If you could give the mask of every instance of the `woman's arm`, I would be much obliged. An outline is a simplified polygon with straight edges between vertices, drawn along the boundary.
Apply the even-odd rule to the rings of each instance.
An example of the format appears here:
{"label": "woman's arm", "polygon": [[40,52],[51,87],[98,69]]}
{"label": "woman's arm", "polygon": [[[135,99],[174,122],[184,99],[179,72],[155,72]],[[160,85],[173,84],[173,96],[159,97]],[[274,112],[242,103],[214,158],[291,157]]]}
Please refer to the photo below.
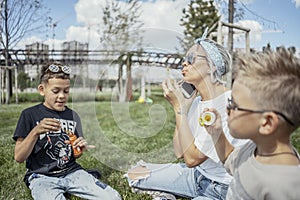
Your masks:
{"label": "woman's arm", "polygon": [[190,107],[192,102],[195,98],[196,94],[190,99],[185,99],[182,93],[181,89],[177,83],[172,84],[169,80],[165,80],[162,85],[164,92],[164,96],[173,107],[175,113],[176,121],[176,127],[174,131],[173,142],[175,155],[179,158],[184,158],[185,163],[189,167],[193,167],[198,165],[205,161],[208,158],[195,146],[194,141],[195,139],[189,127],[188,122],[187,113]]}
{"label": "woman's arm", "polygon": [[200,164],[206,160],[207,158],[196,146],[194,143],[195,139],[192,133],[188,124],[187,114],[180,114],[176,113],[176,135],[174,135],[174,150],[181,150],[179,151],[181,152],[177,151],[177,156],[178,158],[180,154],[182,158],[183,157],[185,162],[188,167],[194,167]]}

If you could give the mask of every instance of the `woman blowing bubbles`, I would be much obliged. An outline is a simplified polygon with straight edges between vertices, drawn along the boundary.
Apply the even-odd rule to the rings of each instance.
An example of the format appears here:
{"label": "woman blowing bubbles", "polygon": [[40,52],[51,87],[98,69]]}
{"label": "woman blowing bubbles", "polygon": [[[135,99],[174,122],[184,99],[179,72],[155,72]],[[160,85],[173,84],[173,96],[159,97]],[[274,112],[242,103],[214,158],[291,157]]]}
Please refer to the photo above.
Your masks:
{"label": "woman blowing bubbles", "polygon": [[232,178],[226,171],[219,159],[214,147],[214,143],[204,127],[199,122],[200,115],[205,107],[213,107],[221,113],[222,123],[225,135],[231,144],[235,146],[243,144],[243,140],[236,140],[231,137],[228,130],[226,119],[226,99],[231,96],[231,91],[225,87],[222,78],[230,69],[231,65],[231,58],[229,53],[220,45],[211,40],[206,39],[206,32],[203,37],[196,40],[194,45],[187,52],[186,57],[182,64],[182,70],[183,80],[195,86],[199,95],[195,94],[189,99],[185,98],[179,83],[173,83],[169,80],[164,81],[162,85],[164,92],[164,96],[173,107],[176,118],[176,126],[173,139],[175,155],[179,158],[183,158],[184,163],[153,164],[141,162],[135,167],[129,170],[128,175],[129,184],[137,191],[162,191],[153,193],[157,199],[161,198],[176,199],[173,195],[197,199],[225,199],[228,186]]}

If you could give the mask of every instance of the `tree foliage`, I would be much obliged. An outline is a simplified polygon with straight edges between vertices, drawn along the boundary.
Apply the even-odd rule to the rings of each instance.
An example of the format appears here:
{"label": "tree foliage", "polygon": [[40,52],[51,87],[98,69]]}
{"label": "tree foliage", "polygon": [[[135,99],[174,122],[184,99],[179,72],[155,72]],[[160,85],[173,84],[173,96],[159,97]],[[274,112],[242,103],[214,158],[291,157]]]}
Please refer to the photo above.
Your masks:
{"label": "tree foliage", "polygon": [[216,23],[217,23],[220,17],[218,15],[218,11],[214,4],[214,0],[191,0],[186,8],[183,9],[183,15],[181,19],[181,24],[184,28],[184,37],[185,38],[180,41],[183,48],[185,50],[190,47],[194,40],[198,38],[202,35],[206,28],[207,27],[209,28]]}
{"label": "tree foliage", "polygon": [[20,71],[22,72],[18,73],[18,87],[21,91],[25,91],[23,90],[30,86],[30,79],[28,75],[29,74],[24,73],[26,72]]}
{"label": "tree foliage", "polygon": [[103,25],[102,34],[100,38],[101,43],[106,50],[118,50],[123,51],[141,48],[142,38],[140,29],[143,25],[140,19],[141,12],[140,9],[141,4],[140,4],[139,0],[129,0],[121,2],[117,1],[106,0],[106,5],[102,8],[103,14],[103,19],[102,17]]}
{"label": "tree foliage", "polygon": [[[143,38],[141,29],[144,23],[140,19],[141,12],[140,9],[141,5],[139,0],[125,0],[121,2],[117,1],[106,0],[106,4],[103,8],[103,24],[102,35],[100,38],[101,43],[105,50],[115,51],[119,51],[126,56],[126,60],[121,59],[123,55],[120,56],[117,62],[119,65],[118,76],[118,80],[119,100],[122,101],[126,100],[130,100],[132,96],[132,84],[131,69],[131,65],[130,61],[131,57],[129,52],[133,50],[142,50],[141,46]],[[125,86],[126,90],[124,88],[122,79],[123,75],[123,66],[126,66],[126,72],[127,77]]]}
{"label": "tree foliage", "polygon": [[1,43],[4,48],[8,48],[12,49],[28,34],[34,31],[39,30],[46,28],[46,24],[43,24],[47,18],[46,14],[47,12],[46,8],[43,5],[43,0],[2,0],[1,24],[0,28],[1,34]]}
{"label": "tree foliage", "polygon": [[[5,60],[5,66],[13,66],[11,55],[9,55],[9,50],[14,48],[26,35],[32,32],[37,30],[41,30],[46,27],[44,23],[47,18],[46,11],[43,13],[44,9],[43,5],[42,0],[1,0],[1,13],[0,22],[0,31],[1,35],[0,42],[3,49],[1,53]],[[7,69],[4,74],[6,81],[5,83],[6,87],[6,104],[8,104],[12,95],[12,71]],[[2,75],[1,78],[5,78]]]}

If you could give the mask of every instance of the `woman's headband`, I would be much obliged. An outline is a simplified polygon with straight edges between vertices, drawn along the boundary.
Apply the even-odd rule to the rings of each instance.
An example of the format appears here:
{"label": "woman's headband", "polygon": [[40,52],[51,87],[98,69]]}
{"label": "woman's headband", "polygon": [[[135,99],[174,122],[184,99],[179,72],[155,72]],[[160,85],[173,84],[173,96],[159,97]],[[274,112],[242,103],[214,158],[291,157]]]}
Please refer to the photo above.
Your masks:
{"label": "woman's headband", "polygon": [[202,37],[195,40],[195,43],[200,45],[203,47],[207,54],[213,62],[217,69],[217,72],[219,76],[225,75],[226,71],[225,63],[219,50],[216,45],[207,41],[205,41],[206,35],[207,37],[208,28],[206,28],[204,33],[203,33]]}

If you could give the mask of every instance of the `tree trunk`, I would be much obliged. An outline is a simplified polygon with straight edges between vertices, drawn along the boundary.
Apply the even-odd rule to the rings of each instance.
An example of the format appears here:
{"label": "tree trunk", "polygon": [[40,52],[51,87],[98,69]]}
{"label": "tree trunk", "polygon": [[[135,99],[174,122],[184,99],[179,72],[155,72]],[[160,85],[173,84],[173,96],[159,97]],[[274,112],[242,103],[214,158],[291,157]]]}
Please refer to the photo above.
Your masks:
{"label": "tree trunk", "polygon": [[[5,28],[5,39],[6,41],[4,49],[5,53],[5,66],[9,66],[9,54],[8,50],[9,46],[9,39],[8,26],[8,22],[9,21],[5,20],[5,24],[4,22]],[[6,104],[9,104],[11,95],[10,92],[10,82],[11,82],[9,70],[7,67],[5,70],[6,84],[5,82],[6,88]],[[5,19],[9,19],[8,18],[8,9],[7,0],[5,0],[5,7],[4,11]]]}

